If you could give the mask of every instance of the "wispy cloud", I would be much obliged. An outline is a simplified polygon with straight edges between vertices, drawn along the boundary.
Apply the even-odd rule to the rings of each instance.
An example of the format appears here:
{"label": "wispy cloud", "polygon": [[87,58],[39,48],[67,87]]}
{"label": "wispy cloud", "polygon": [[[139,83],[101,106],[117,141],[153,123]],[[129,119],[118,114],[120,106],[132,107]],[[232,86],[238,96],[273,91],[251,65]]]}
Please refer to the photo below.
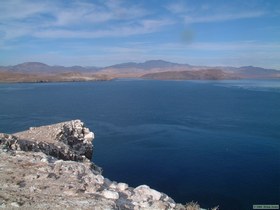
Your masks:
{"label": "wispy cloud", "polygon": [[171,12],[175,14],[180,14],[188,12],[189,10],[193,10],[191,9],[187,6],[185,2],[181,1],[175,1],[177,2],[173,2],[166,5],[165,8]]}
{"label": "wispy cloud", "polygon": [[8,21],[13,21],[25,19],[41,13],[46,11],[46,4],[43,2],[35,2],[20,0],[12,0],[10,1],[3,1],[1,2],[0,11],[0,20],[1,22]]}
{"label": "wispy cloud", "polygon": [[2,26],[0,29],[0,38],[7,40],[25,36],[44,38],[83,38],[114,37],[118,37],[150,33],[160,30],[163,26],[171,24],[171,20],[167,18],[155,17],[147,17],[151,12],[137,4],[132,4],[128,1],[124,2],[115,0],[102,1],[98,2],[80,1],[71,1],[67,4],[62,4],[58,1],[53,1],[45,3],[44,1],[18,0],[11,0],[3,3],[0,7],[0,23]]}
{"label": "wispy cloud", "polygon": [[94,38],[115,37],[124,37],[133,35],[137,35],[151,33],[159,30],[160,29],[164,26],[169,25],[173,23],[171,20],[167,19],[157,19],[159,20],[154,19],[150,20],[151,19],[144,19],[135,23],[131,23],[126,25],[117,26],[98,30],[82,30],[60,29],[50,29],[38,31],[33,34],[35,37],[44,38]]}
{"label": "wispy cloud", "polygon": [[96,4],[84,2],[75,2],[69,5],[68,8],[63,8],[58,7],[53,13],[53,15],[56,19],[53,26],[66,26],[78,24],[103,23],[108,21],[127,20],[132,20],[132,19],[144,17],[148,12],[142,8],[137,6],[131,5],[127,7],[123,5],[120,1],[105,1],[101,4]]}
{"label": "wispy cloud", "polygon": [[179,2],[174,2],[166,6],[167,10],[177,16],[183,19],[186,24],[201,23],[220,22],[234,20],[260,17],[266,14],[266,11],[262,8],[253,9],[249,8],[244,9],[239,6],[241,5],[235,5],[233,4],[229,6],[224,4],[218,5],[220,4],[215,4],[215,6],[206,3],[202,4],[198,4],[194,6],[191,6],[184,1],[177,1]]}
{"label": "wispy cloud", "polygon": [[255,11],[251,12],[233,13],[216,14],[210,15],[199,15],[201,16],[196,15],[192,16],[188,15],[184,16],[184,19],[185,23],[189,24],[194,23],[200,23],[217,22],[221,22],[231,20],[243,19],[250,18],[260,17],[265,14],[264,12],[260,11]]}

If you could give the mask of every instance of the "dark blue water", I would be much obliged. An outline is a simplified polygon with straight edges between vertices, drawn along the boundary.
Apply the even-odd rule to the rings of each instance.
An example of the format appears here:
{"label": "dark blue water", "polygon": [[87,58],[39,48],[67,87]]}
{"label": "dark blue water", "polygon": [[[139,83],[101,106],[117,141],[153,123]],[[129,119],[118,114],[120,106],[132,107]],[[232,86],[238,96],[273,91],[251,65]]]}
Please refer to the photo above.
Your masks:
{"label": "dark blue water", "polygon": [[83,83],[21,84],[0,84],[0,131],[10,133],[27,129],[32,126],[44,125],[78,118],[83,120],[89,128],[95,132],[96,137],[94,141],[95,149],[93,161],[103,167],[105,176],[113,180],[126,182],[135,187],[141,184],[146,184],[173,197],[177,202],[198,201],[202,207],[212,207],[220,204],[220,209],[252,209],[252,204],[279,204],[280,192],[280,81],[244,81],[210,82],[122,80],[105,82]]}

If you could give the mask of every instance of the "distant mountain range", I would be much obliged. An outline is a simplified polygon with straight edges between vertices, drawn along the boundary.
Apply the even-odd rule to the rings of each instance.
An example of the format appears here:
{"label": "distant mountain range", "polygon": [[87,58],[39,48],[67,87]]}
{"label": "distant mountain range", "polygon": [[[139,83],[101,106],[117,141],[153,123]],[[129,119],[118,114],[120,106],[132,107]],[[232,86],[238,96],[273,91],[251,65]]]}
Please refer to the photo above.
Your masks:
{"label": "distant mountain range", "polygon": [[155,79],[168,80],[166,79],[176,80],[217,79],[215,80],[236,79],[253,79],[280,78],[280,70],[268,69],[253,66],[233,67],[222,67],[194,66],[187,64],[181,64],[169,62],[161,60],[150,60],[142,63],[137,63],[133,62],[118,64],[106,67],[90,67],[74,66],[70,67],[58,66],[50,66],[46,64],[38,62],[28,62],[12,66],[0,66],[0,82],[44,82],[63,81],[106,80],[116,78],[124,78],[131,77],[149,79]]}
{"label": "distant mountain range", "polygon": [[58,66],[50,66],[43,63],[35,62],[28,62],[12,66],[0,66],[0,82],[59,82],[82,81],[86,81],[105,80],[112,79],[106,75],[98,74],[94,73],[99,69],[95,67],[88,67],[74,66],[70,67]]}
{"label": "distant mountain range", "polygon": [[105,69],[112,68],[122,69],[129,68],[136,68],[141,69],[148,70],[156,68],[166,68],[183,67],[191,67],[191,65],[187,64],[181,64],[169,62],[161,60],[151,60],[141,63],[137,63],[133,62],[118,64],[112,66],[106,67],[105,68]]}
{"label": "distant mountain range", "polygon": [[41,74],[52,74],[74,72],[93,72],[99,69],[96,67],[90,67],[74,66],[70,67],[58,66],[50,66],[46,64],[38,62],[26,62],[24,63],[12,66],[0,66],[0,71],[9,71],[15,73],[27,73],[36,74],[40,73]]}

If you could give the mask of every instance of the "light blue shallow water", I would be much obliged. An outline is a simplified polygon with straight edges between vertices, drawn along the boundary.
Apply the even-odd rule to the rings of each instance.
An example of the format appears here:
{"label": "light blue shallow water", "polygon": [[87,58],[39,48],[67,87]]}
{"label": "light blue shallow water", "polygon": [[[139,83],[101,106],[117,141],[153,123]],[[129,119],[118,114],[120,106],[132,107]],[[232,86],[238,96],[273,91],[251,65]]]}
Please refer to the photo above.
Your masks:
{"label": "light blue shallow water", "polygon": [[89,128],[95,132],[96,137],[94,141],[95,149],[93,161],[103,167],[105,176],[113,180],[126,182],[133,186],[146,184],[173,197],[177,202],[198,201],[203,207],[212,207],[219,204],[222,209],[252,209],[252,204],[279,204],[280,188],[280,81],[243,80],[235,81],[161,81],[136,80],[118,80],[105,82],[85,83],[14,84],[0,84],[0,132],[12,133],[18,131],[28,129],[28,127],[49,124],[72,119],[82,119]]}

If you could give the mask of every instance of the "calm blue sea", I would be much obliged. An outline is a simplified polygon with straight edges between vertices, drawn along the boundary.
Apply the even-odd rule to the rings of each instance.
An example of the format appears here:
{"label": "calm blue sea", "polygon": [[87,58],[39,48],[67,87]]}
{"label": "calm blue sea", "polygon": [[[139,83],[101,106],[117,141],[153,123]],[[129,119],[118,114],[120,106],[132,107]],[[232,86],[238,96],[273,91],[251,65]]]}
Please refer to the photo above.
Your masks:
{"label": "calm blue sea", "polygon": [[32,126],[50,124],[73,119],[82,119],[95,134],[93,161],[103,168],[105,176],[113,180],[125,182],[134,187],[141,184],[146,184],[169,195],[178,202],[197,201],[202,207],[209,208],[220,204],[220,209],[234,210],[239,209],[252,209],[252,204],[279,204],[280,199],[280,81],[274,80],[202,81],[160,81],[138,80],[117,80],[105,82],[63,83],[24,84],[0,84],[0,132],[11,133],[27,129]]}

